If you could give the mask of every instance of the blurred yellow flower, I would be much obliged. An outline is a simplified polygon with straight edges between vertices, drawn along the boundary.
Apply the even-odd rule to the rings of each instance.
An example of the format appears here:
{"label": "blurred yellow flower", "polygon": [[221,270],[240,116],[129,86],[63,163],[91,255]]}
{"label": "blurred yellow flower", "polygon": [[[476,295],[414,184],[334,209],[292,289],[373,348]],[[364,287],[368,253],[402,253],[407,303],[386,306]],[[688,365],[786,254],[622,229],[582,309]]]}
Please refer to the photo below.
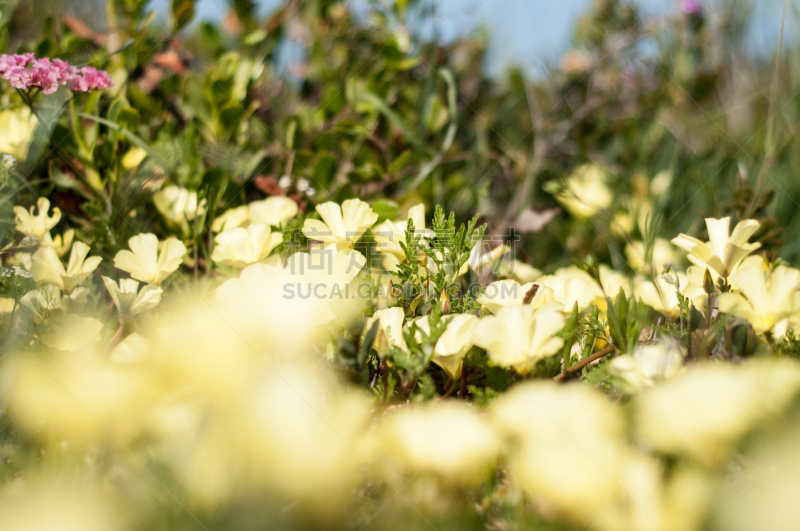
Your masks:
{"label": "blurred yellow flower", "polygon": [[385,356],[389,351],[391,347],[396,347],[407,351],[408,349],[406,342],[403,336],[403,326],[405,314],[401,307],[394,307],[376,311],[372,317],[366,321],[364,331],[370,330],[375,322],[378,322],[378,333],[373,346],[380,356]]}
{"label": "blurred yellow flower", "polygon": [[217,262],[239,268],[244,268],[252,264],[263,261],[277,247],[283,242],[283,235],[278,232],[272,232],[270,226],[262,223],[249,224],[246,228],[238,227],[224,230],[215,237],[216,244],[211,259]]}
{"label": "blurred yellow flower", "polygon": [[390,483],[398,482],[395,487],[405,484],[408,475],[429,474],[446,483],[467,484],[476,484],[490,474],[500,447],[500,440],[481,417],[475,409],[454,401],[407,408],[388,413],[373,434],[374,440],[368,442],[372,448],[372,462],[388,472]]}
{"label": "blurred yellow flower", "polygon": [[215,219],[212,224],[212,231],[218,232],[248,225],[249,223],[264,224],[268,226],[277,226],[282,225],[298,214],[298,206],[296,202],[288,197],[278,196],[271,196],[266,199],[252,202],[246,205],[230,209]]}
{"label": "blurred yellow flower", "polygon": [[281,225],[298,214],[298,206],[296,202],[290,198],[281,196],[272,196],[265,199],[249,203],[248,207],[249,219],[252,223],[262,223],[269,226],[276,225]]}
{"label": "blurred yellow flower", "polygon": [[649,273],[651,264],[656,274],[660,274],[666,265],[670,264],[677,265],[679,261],[678,255],[670,243],[667,239],[656,238],[653,248],[652,263],[645,263],[645,247],[644,242],[636,241],[627,244],[625,248],[625,254],[628,260],[629,265],[635,270],[642,273]]}
{"label": "blurred yellow flower", "polygon": [[[472,330],[478,321],[478,318],[470,314],[458,314],[443,317],[446,321],[446,327],[436,344],[431,361],[438,365],[453,379],[460,378],[464,357],[474,345]],[[426,334],[430,334],[428,315],[418,318],[415,322]]]}
{"label": "blurred yellow flower", "polygon": [[61,292],[57,287],[50,285],[44,285],[25,294],[20,300],[20,304],[31,312],[34,323],[40,324],[49,318],[56,309],[60,310],[62,297]]}
{"label": "blurred yellow flower", "polygon": [[184,233],[188,233],[188,222],[194,220],[197,215],[204,213],[206,206],[206,202],[204,198],[199,204],[198,199],[197,192],[173,185],[170,185],[156,192],[153,197],[153,202],[159,212],[163,215],[167,222],[182,229]]}
{"label": "blurred yellow flower", "polygon": [[108,496],[108,489],[93,484],[89,477],[77,475],[71,479],[69,474],[42,474],[37,477],[25,477],[13,482],[8,482],[0,493],[0,511],[3,515],[3,531],[28,531],[41,530],[64,531],[121,531],[130,527],[129,516],[123,507],[115,503]]}
{"label": "blurred yellow flower", "polygon": [[557,303],[551,302],[537,308],[530,306],[510,306],[499,309],[496,315],[481,318],[471,331],[477,345],[485,349],[492,362],[502,367],[512,367],[523,375],[533,369],[538,361],[557,352],[563,345],[563,340],[555,335],[564,327],[564,317]]}
{"label": "blurred yellow flower", "polygon": [[34,206],[27,210],[20,206],[16,206],[12,209],[15,215],[16,230],[27,236],[35,238],[40,241],[44,240],[54,226],[58,223],[61,218],[61,212],[59,208],[54,207],[52,216],[48,216],[48,211],[50,208],[50,201],[45,198],[39,198],[37,202],[38,208],[38,214],[34,216]]}
{"label": "blurred yellow flower", "polygon": [[288,259],[285,268],[279,263],[257,263],[243,269],[239,277],[228,280],[216,290],[216,308],[226,327],[231,328],[265,359],[291,359],[303,353],[305,347],[320,337],[325,325],[337,319],[347,320],[351,315],[345,288],[361,267],[351,263],[363,260],[363,256],[354,251],[340,251],[331,246],[327,252],[297,253]]}
{"label": "blurred yellow flower", "polygon": [[161,288],[151,284],[146,285],[139,291],[139,282],[133,279],[120,279],[118,283],[107,277],[103,276],[102,279],[121,317],[131,317],[154,307],[160,302],[163,291]]}
{"label": "blurred yellow flower", "polygon": [[614,198],[613,194],[608,184],[609,178],[608,173],[597,165],[592,163],[587,163],[577,168],[567,179],[563,190],[556,195],[556,199],[566,208],[569,213],[578,218],[589,218],[595,215],[599,210],[607,208],[611,205]]}
{"label": "blurred yellow flower", "polygon": [[378,215],[374,213],[368,204],[358,199],[351,199],[343,202],[341,206],[334,202],[329,202],[318,205],[316,209],[323,220],[306,219],[302,231],[309,239],[332,243],[345,248],[352,247],[365,231],[377,221]]}
{"label": "blurred yellow flower", "polygon": [[542,276],[542,272],[528,264],[515,259],[516,260],[504,260],[500,265],[499,275],[515,280],[520,283],[524,284],[535,281]]}
{"label": "blurred yellow flower", "polygon": [[586,308],[595,301],[597,297],[602,297],[602,292],[597,284],[584,272],[574,266],[558,269],[555,273],[539,278],[537,282],[552,290],[554,299],[562,304],[564,311],[571,311],[576,301],[581,311]]}
{"label": "blurred yellow flower", "polygon": [[102,260],[101,257],[86,257],[91,247],[81,242],[75,242],[72,248],[66,271],[53,247],[40,247],[32,257],[32,272],[36,277],[37,281],[44,282],[57,286],[67,294],[71,294],[77,286],[96,269]]}
{"label": "blurred yellow flower", "polygon": [[147,152],[143,148],[137,147],[133,147],[128,150],[122,159],[122,165],[125,169],[130,170],[136,169],[147,156]]}
{"label": "blurred yellow flower", "polygon": [[213,232],[219,232],[230,229],[240,227],[247,224],[250,219],[250,215],[248,205],[244,205],[242,206],[230,209],[215,219],[212,224],[212,228]]}
{"label": "blurred yellow flower", "polygon": [[595,304],[599,307],[601,311],[605,312],[607,308],[606,296],[615,299],[622,289],[628,297],[632,291],[631,281],[629,277],[617,271],[612,269],[605,264],[601,264],[598,271],[602,289],[598,290],[595,297]]}
{"label": "blurred yellow flower", "polygon": [[800,313],[800,270],[778,265],[770,274],[759,267],[741,268],[731,277],[741,293],[729,292],[718,294],[718,307],[721,312],[737,316],[747,320],[758,333],[770,332],[778,322]]}
{"label": "blurred yellow flower", "polygon": [[688,257],[690,261],[696,265],[709,268],[725,279],[729,277],[739,262],[760,247],[760,243],[748,243],[749,239],[761,225],[755,220],[744,220],[739,222],[731,234],[730,229],[730,217],[720,219],[706,218],[706,224],[710,241],[705,243],[684,233],[673,239],[672,243],[689,253]]}
{"label": "blurred yellow flower", "polygon": [[162,249],[158,251],[159,242],[155,234],[143,233],[129,239],[129,246],[131,250],[123,250],[118,252],[115,257],[115,267],[130,274],[132,278],[146,283],[158,285],[181,266],[183,256],[187,253],[185,245],[175,238],[169,238],[163,242]]}
{"label": "blurred yellow flower", "polygon": [[679,375],[639,393],[634,399],[636,435],[655,451],[673,453],[684,452],[707,464],[715,464],[728,455],[734,442],[763,419],[773,417],[795,396],[800,387],[800,369],[793,363],[784,360],[765,359],[749,361],[738,365],[712,364],[696,364],[687,368]]}
{"label": "blurred yellow flower", "polygon": [[504,307],[529,305],[536,309],[546,302],[554,300],[553,290],[533,281],[522,285],[514,280],[507,279],[494,282],[486,286],[477,300],[484,308],[494,314]]}
{"label": "blurred yellow flower", "polygon": [[15,299],[11,298],[4,297],[0,297],[0,314],[7,314],[11,313],[16,305]]}
{"label": "blurred yellow flower", "polygon": [[0,112],[0,153],[4,153],[9,154],[20,160],[25,160],[34,132],[38,123],[38,119],[31,113],[30,109],[24,106],[14,108],[6,108]]}
{"label": "blurred yellow flower", "polygon": [[117,365],[134,365],[142,362],[146,360],[152,348],[151,343],[141,334],[134,332],[125,337],[111,352],[110,361]]}
{"label": "blurred yellow flower", "polygon": [[659,343],[650,345],[642,345],[635,348],[632,354],[627,354],[616,357],[609,362],[609,372],[617,375],[625,381],[630,391],[635,392],[652,385],[660,380],[672,377],[680,371],[683,365],[683,355],[678,345]]}
{"label": "blurred yellow flower", "polygon": [[59,257],[63,257],[70,251],[74,238],[75,233],[74,229],[66,230],[63,235],[57,235],[53,238],[51,238],[48,232],[42,243],[43,246],[49,246],[53,247]]}
{"label": "blurred yellow flower", "polygon": [[55,328],[42,337],[42,343],[47,346],[62,351],[79,352],[95,341],[99,340],[101,332],[103,328],[103,323],[94,318],[88,317],[83,317],[73,314],[67,314],[57,322]]}
{"label": "blurred yellow flower", "polygon": [[[577,523],[606,530],[621,530],[664,529],[657,524],[660,517],[657,497],[653,500],[653,489],[658,487],[658,471],[654,462],[635,452],[625,444],[625,424],[621,411],[601,395],[585,387],[576,385],[560,386],[546,380],[520,383],[491,404],[490,412],[499,433],[503,434],[510,444],[509,467],[514,482],[519,485],[535,505],[544,506],[551,512]],[[630,519],[640,525],[629,525]]]}

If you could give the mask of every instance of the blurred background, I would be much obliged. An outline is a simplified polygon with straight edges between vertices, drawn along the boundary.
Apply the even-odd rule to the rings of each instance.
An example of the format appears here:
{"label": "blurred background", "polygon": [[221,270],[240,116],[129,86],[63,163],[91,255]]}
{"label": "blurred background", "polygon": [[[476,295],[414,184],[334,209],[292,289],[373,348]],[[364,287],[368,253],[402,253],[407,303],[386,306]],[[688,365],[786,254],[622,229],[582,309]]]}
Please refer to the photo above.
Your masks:
{"label": "blurred background", "polygon": [[[427,6],[424,16],[415,16],[412,23],[424,37],[447,42],[478,32],[485,33],[489,41],[488,52],[484,66],[486,73],[495,78],[503,75],[510,66],[518,65],[535,75],[542,75],[546,66],[557,62],[559,56],[568,49],[573,36],[575,19],[592,5],[592,0],[563,0],[556,2],[544,0],[431,0],[420,3]],[[702,3],[708,8],[734,11],[746,22],[744,46],[754,58],[765,59],[773,53],[779,30],[784,0],[707,0]],[[79,17],[96,29],[102,29],[105,25],[102,0],[34,0],[25,0],[20,3],[19,14],[20,23],[33,30],[40,26],[36,21],[50,14],[69,13]],[[197,20],[219,21],[229,9],[229,0],[201,0],[196,4]],[[676,0],[636,0],[631,3],[641,7],[643,16],[655,16],[679,9],[680,2]],[[281,6],[282,0],[257,0],[259,16],[267,17]],[[347,4],[357,13],[366,13],[369,9],[370,0],[352,0]],[[787,46],[796,41],[800,26],[790,23],[784,38]],[[151,0],[150,7],[166,17],[169,0]],[[799,9],[800,3],[791,1],[793,11]]]}
{"label": "blurred background", "polygon": [[[215,82],[233,56],[252,67],[253,81],[236,105],[259,110],[224,135],[198,141],[201,153],[230,152],[235,142],[243,142],[239,154],[253,158],[223,169],[217,156],[200,161],[199,175],[212,169],[239,184],[252,199],[259,195],[254,177],[277,179],[287,167],[318,193],[309,203],[358,196],[387,205],[387,218],[420,201],[454,211],[462,220],[478,212],[496,237],[519,242],[520,257],[539,268],[552,269],[592,254],[620,271],[628,268],[625,249],[656,237],[668,239],[683,231],[704,237],[703,216],[757,217],[763,225],[756,237],[765,249],[796,265],[800,256],[800,155],[796,126],[800,112],[799,46],[800,2],[787,0],[563,0],[398,0],[337,2],[321,0],[141,0],[85,1],[20,0],[3,4],[12,49],[48,35],[52,43],[61,35],[59,22],[86,39],[123,46],[129,73],[143,89],[138,110],[152,109],[152,117],[143,115],[139,133],[154,139],[162,110],[180,111],[186,119],[203,116],[207,102],[180,94],[180,88]],[[136,23],[114,34],[110,5],[133,14]],[[264,153],[255,149],[292,134],[292,141]],[[174,10],[182,4],[191,16],[177,25]],[[202,184],[187,177],[182,184],[192,187]],[[155,117],[155,128],[143,126]]]}

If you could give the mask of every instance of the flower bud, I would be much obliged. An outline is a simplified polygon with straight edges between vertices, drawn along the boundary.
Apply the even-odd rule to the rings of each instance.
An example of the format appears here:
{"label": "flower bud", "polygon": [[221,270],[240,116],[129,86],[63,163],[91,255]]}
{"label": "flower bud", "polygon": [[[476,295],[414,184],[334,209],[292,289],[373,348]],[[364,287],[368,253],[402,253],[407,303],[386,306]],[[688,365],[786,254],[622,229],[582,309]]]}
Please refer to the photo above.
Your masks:
{"label": "flower bud", "polygon": [[447,293],[446,289],[443,289],[440,298],[442,310],[443,314],[448,314],[451,309],[451,301]]}
{"label": "flower bud", "polygon": [[715,291],[713,279],[708,268],[706,268],[703,279],[703,288],[706,294],[711,294]]}

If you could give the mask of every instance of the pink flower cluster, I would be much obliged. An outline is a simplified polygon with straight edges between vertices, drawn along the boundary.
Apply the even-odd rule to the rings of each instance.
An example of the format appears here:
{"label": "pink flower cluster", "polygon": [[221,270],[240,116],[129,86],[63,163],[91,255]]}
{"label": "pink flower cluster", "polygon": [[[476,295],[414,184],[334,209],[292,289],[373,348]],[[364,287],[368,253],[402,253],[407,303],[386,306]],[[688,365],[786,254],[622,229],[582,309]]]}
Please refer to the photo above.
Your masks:
{"label": "pink flower cluster", "polygon": [[0,56],[0,75],[10,83],[12,87],[19,89],[26,89],[32,87],[38,87],[46,94],[52,94],[62,85],[68,85],[72,91],[88,92],[94,90],[112,87],[113,83],[107,72],[89,66],[79,67],[74,67],[61,59],[37,58],[31,53],[11,55],[4,54]]}

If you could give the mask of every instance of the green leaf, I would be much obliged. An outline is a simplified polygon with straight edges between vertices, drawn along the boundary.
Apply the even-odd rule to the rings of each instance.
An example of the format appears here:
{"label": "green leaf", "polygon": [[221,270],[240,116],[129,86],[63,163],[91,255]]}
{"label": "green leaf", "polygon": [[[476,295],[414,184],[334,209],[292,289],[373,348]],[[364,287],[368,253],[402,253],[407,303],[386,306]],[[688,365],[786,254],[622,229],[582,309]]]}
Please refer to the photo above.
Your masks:
{"label": "green leaf", "polygon": [[420,151],[426,151],[422,141],[400,115],[393,109],[381,98],[368,90],[364,90],[360,95],[363,100],[371,104],[395,127],[400,130],[405,139],[413,146]]}
{"label": "green leaf", "polygon": [[399,206],[395,201],[385,198],[381,198],[371,204],[372,210],[379,216],[378,221],[382,221],[387,219],[391,220],[396,219],[399,215]]}
{"label": "green leaf", "polygon": [[114,121],[122,127],[132,131],[136,130],[140,123],[140,117],[139,113],[136,109],[129,107],[122,107],[117,113]]}
{"label": "green leaf", "polygon": [[172,0],[172,32],[175,33],[187,25],[194,18],[195,12],[195,0]]}
{"label": "green leaf", "polygon": [[127,129],[114,122],[95,115],[84,113],[77,113],[82,118],[89,119],[106,126],[118,132],[127,138],[133,144],[145,150],[150,158],[160,167],[171,174],[174,173],[174,167],[172,163],[164,157],[162,153],[151,146],[139,136]]}

